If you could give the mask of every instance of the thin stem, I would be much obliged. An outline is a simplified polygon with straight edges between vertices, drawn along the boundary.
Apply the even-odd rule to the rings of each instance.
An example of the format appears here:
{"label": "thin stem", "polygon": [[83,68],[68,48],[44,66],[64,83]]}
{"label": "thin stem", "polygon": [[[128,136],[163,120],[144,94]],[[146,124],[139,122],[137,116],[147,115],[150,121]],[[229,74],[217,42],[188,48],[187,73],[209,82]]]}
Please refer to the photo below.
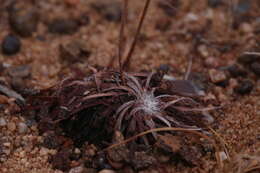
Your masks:
{"label": "thin stem", "polygon": [[188,80],[190,76],[192,66],[193,60],[193,56],[190,56],[190,57],[187,69],[184,79],[184,80]]}
{"label": "thin stem", "polygon": [[140,33],[141,28],[145,17],[149,6],[151,0],[146,0],[146,2],[144,8],[142,12],[141,17],[139,21],[137,31],[136,31],[134,39],[132,43],[129,51],[126,57],[126,59],[124,63],[123,64],[122,68],[125,69],[129,68],[130,64],[131,61],[130,61],[134,50],[138,39],[138,37]]}
{"label": "thin stem", "polygon": [[146,135],[150,133],[156,132],[167,131],[178,131],[190,133],[197,135],[212,142],[214,144],[216,143],[213,141],[207,136],[201,133],[196,130],[192,129],[179,128],[169,127],[164,127],[162,128],[157,128],[148,130],[140,133],[136,135],[124,140],[125,141],[121,141],[118,143],[112,144],[112,145],[108,147],[101,151],[107,151],[114,148],[127,143],[136,139],[139,137]]}
{"label": "thin stem", "polygon": [[121,73],[122,71],[122,53],[125,47],[124,40],[124,35],[125,27],[127,19],[128,4],[128,0],[124,0],[123,15],[122,13],[121,19],[121,23],[119,35],[119,42],[118,49],[118,53],[119,67]]}
{"label": "thin stem", "polygon": [[249,55],[253,55],[260,56],[260,52],[245,52],[242,54]]}

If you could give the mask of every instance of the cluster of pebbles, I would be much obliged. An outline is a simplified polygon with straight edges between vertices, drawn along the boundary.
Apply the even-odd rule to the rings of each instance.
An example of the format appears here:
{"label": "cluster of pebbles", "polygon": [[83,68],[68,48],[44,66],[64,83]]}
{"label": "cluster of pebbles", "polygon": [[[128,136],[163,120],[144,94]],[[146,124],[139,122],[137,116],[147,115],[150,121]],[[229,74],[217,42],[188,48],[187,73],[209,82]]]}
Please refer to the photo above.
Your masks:
{"label": "cluster of pebbles", "polygon": [[55,154],[56,150],[51,150],[41,147],[41,145],[43,138],[39,136],[36,124],[33,124],[26,120],[22,117],[14,115],[12,116],[4,114],[6,113],[1,113],[0,116],[0,168],[1,172],[5,173],[14,172],[31,172],[35,171],[40,172],[49,172],[52,170],[49,168],[48,159],[49,155]]}

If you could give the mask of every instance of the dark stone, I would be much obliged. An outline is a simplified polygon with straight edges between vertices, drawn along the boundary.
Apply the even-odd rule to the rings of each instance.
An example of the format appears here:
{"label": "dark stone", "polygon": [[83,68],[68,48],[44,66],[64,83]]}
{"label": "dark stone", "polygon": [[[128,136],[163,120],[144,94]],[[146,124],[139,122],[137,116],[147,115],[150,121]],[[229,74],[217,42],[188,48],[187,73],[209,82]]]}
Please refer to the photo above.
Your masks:
{"label": "dark stone", "polygon": [[201,91],[205,91],[203,92],[207,91],[207,90],[209,86],[208,87],[209,83],[208,85],[209,82],[205,74],[197,72],[191,72],[188,78],[188,80],[192,82],[197,90]]}
{"label": "dark stone", "polygon": [[11,26],[11,28],[21,36],[24,37],[28,37],[32,36],[32,33],[36,31],[39,20],[39,15],[36,8],[32,7],[28,5],[26,6],[25,4],[21,3],[16,3],[10,8],[9,13],[9,22]]}
{"label": "dark stone", "polygon": [[53,168],[58,169],[64,171],[68,171],[70,168],[70,161],[69,156],[70,158],[70,152],[67,151],[63,149],[64,150],[59,151],[57,154],[52,157],[51,161]]}
{"label": "dark stone", "polygon": [[19,52],[21,47],[21,42],[19,38],[13,35],[7,35],[4,39],[2,43],[2,50],[3,54],[7,55],[11,55],[15,54]]}
{"label": "dark stone", "polygon": [[3,63],[0,63],[0,75],[5,71],[5,67],[4,67]]}
{"label": "dark stone", "polygon": [[157,22],[155,27],[156,29],[161,31],[164,32],[168,30],[169,30],[169,29],[171,25],[171,20],[170,20],[166,18],[162,19],[157,21],[159,22]]}
{"label": "dark stone", "polygon": [[64,144],[64,139],[63,139],[55,134],[53,131],[49,131],[45,134],[47,135],[44,135],[44,139],[42,145],[44,147],[50,149],[58,149],[62,144],[63,142]]}
{"label": "dark stone", "polygon": [[234,65],[229,66],[227,69],[231,76],[233,77],[246,76],[247,74],[247,72],[239,66],[236,64],[232,64]]}
{"label": "dark stone", "polygon": [[171,17],[176,15],[178,6],[180,5],[180,1],[178,0],[170,0],[167,2],[162,1],[158,3],[158,7],[159,7],[163,10],[166,15]]}
{"label": "dark stone", "polygon": [[222,0],[208,0],[208,4],[210,7],[215,8],[221,5],[222,4]]}
{"label": "dark stone", "polygon": [[76,160],[77,161],[81,158],[81,154],[77,154],[73,152],[72,154],[71,152],[70,159],[71,160]]}
{"label": "dark stone", "polygon": [[104,15],[105,19],[109,21],[119,22],[121,18],[121,13],[122,13],[119,6],[112,6],[109,8],[107,8],[107,10],[105,14]]}
{"label": "dark stone", "polygon": [[90,23],[90,17],[88,15],[85,14],[81,15],[81,16],[79,20],[80,25],[89,25]]}
{"label": "dark stone", "polygon": [[49,32],[53,33],[62,34],[72,34],[78,31],[79,27],[79,22],[74,19],[57,18],[55,19],[49,23],[48,28]]}
{"label": "dark stone", "polygon": [[112,168],[109,164],[106,158],[106,155],[104,153],[100,153],[102,154],[98,154],[95,158],[94,156],[93,163],[93,167],[99,170],[106,169],[110,169]]}
{"label": "dark stone", "polygon": [[260,56],[256,54],[245,53],[243,54],[242,55],[237,58],[239,59],[237,59],[239,63],[246,64],[250,64],[257,61],[259,62],[260,60]]}
{"label": "dark stone", "polygon": [[18,78],[14,77],[16,78],[12,78],[10,83],[12,88],[13,89],[19,93],[22,94],[20,91],[24,90],[26,88],[24,80],[22,78]]}
{"label": "dark stone", "polygon": [[38,40],[43,42],[47,40],[46,39],[45,36],[41,35],[37,35],[36,38]]}
{"label": "dark stone", "polygon": [[240,0],[234,7],[233,11],[233,15],[234,17],[232,25],[233,29],[238,29],[238,27],[239,27],[241,23],[245,22],[249,22],[251,17],[250,18],[250,14],[249,14],[251,9],[252,3],[251,5],[252,1],[250,0]]}
{"label": "dark stone", "polygon": [[121,3],[116,2],[112,1],[105,1],[101,0],[103,1],[98,1],[94,3],[92,3],[92,8],[93,8],[104,17],[107,21],[114,22],[120,22],[121,20],[122,11],[121,7]]}
{"label": "dark stone", "polygon": [[216,85],[224,88],[228,86],[229,84],[229,80],[228,79],[217,83],[216,84]]}
{"label": "dark stone", "polygon": [[166,74],[170,71],[171,67],[167,64],[162,64],[158,67],[157,71],[159,71],[165,74]]}
{"label": "dark stone", "polygon": [[240,0],[238,4],[235,6],[234,10],[234,14],[238,15],[242,15],[248,12],[251,8],[251,4],[250,0]]}
{"label": "dark stone", "polygon": [[12,77],[21,78],[25,78],[29,76],[31,72],[31,69],[29,65],[19,65],[21,66],[12,67],[8,69],[8,74]]}
{"label": "dark stone", "polygon": [[259,62],[255,62],[251,64],[251,70],[258,76],[260,76],[260,63]]}
{"label": "dark stone", "polygon": [[244,81],[240,81],[238,86],[234,89],[235,91],[236,92],[242,95],[247,94],[248,94],[252,91],[253,87],[253,83],[249,80],[242,80]]}
{"label": "dark stone", "polygon": [[84,40],[74,40],[70,42],[69,43],[60,45],[60,56],[61,60],[65,60],[73,63],[74,62],[79,62],[83,60],[83,58],[87,58],[89,57],[91,53]]}

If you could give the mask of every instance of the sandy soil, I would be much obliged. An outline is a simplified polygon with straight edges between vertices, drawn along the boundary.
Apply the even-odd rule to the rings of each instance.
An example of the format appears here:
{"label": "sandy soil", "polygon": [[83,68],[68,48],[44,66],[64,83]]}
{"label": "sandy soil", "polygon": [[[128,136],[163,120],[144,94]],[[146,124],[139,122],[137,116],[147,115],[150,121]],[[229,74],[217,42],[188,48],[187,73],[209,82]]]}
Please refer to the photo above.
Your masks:
{"label": "sandy soil", "polygon": [[[199,78],[198,82],[206,93],[205,102],[215,102],[224,107],[214,113],[214,121],[211,126],[216,134],[211,137],[217,141],[218,149],[213,153],[213,157],[205,156],[197,166],[189,167],[174,163],[166,163],[162,169],[148,168],[140,172],[244,172],[255,172],[260,171],[260,107],[259,52],[260,4],[256,1],[242,1],[232,4],[220,0],[216,0],[210,4],[205,0],[199,0],[195,2],[191,0],[181,1],[172,5],[161,5],[162,1],[156,0],[151,3],[131,64],[131,71],[154,70],[163,64],[170,68],[169,75],[180,79],[184,77],[190,58],[194,57],[191,72],[207,79],[204,81]],[[0,52],[1,71],[0,84],[5,85],[19,93],[23,88],[42,89],[50,87],[65,77],[78,74],[77,69],[84,73],[88,72],[88,66],[107,66],[117,55],[120,22],[117,18],[119,9],[114,3],[119,1],[106,1],[109,7],[93,7],[93,4],[101,4],[105,1],[90,0],[86,1],[72,0],[24,1],[24,6],[18,4],[16,8],[26,12],[37,9],[37,27],[31,36],[23,37],[9,23],[8,18],[13,12],[8,11],[11,1],[0,1],[0,33],[1,46],[5,37],[12,32],[21,40],[21,50],[17,53],[10,56]],[[13,110],[18,108],[13,99],[1,92],[0,99],[0,172],[7,173],[59,173],[64,171],[53,168],[52,164],[48,162],[49,158],[57,153],[57,149],[49,149],[43,146],[45,135],[39,133],[36,121],[21,114],[12,114]],[[136,0],[130,1],[126,37],[127,47],[133,38],[139,15],[143,6],[143,2]],[[61,34],[61,30],[54,34],[49,31],[51,21],[57,18],[77,20],[76,29],[67,34]],[[99,172],[92,168],[88,168],[79,161],[70,161],[68,172],[72,173],[89,172]],[[258,52],[258,59],[249,63],[240,63],[239,58],[243,59],[244,52]],[[16,74],[10,76],[10,68],[26,65],[29,75],[20,76]],[[65,50],[65,54],[72,53],[76,56],[61,57],[61,46],[69,44],[77,45],[75,49]],[[236,63],[247,75],[240,74],[235,75],[228,69]],[[82,55],[76,51],[86,49],[91,52],[89,56]],[[117,172],[134,172],[129,166]],[[78,153],[87,152],[82,148],[75,148],[73,152]],[[248,84],[242,81],[249,81],[252,85],[251,89],[244,89]],[[115,60],[113,66],[117,69],[117,60]],[[258,64],[255,69],[251,67],[253,63]],[[103,173],[115,171],[103,169]],[[217,162],[215,158],[219,158],[221,162]],[[107,13],[113,16],[106,17]]]}

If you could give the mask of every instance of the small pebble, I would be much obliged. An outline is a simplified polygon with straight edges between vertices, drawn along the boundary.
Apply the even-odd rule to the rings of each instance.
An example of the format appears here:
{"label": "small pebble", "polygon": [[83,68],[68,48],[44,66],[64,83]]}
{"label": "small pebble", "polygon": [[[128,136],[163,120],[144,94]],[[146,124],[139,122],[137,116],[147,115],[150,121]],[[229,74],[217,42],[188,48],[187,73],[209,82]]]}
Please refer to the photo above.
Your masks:
{"label": "small pebble", "polygon": [[157,68],[157,72],[161,73],[166,74],[171,70],[171,66],[167,64],[162,64]]}
{"label": "small pebble", "polygon": [[166,15],[171,17],[176,15],[178,10],[177,10],[180,4],[180,1],[179,0],[175,0],[173,1],[166,1],[168,2],[160,1],[158,3],[158,7],[162,9]]}
{"label": "small pebble", "polygon": [[8,73],[11,77],[20,78],[24,78],[29,76],[31,71],[31,69],[29,65],[19,65],[21,66],[17,66],[9,68],[8,69]]}
{"label": "small pebble", "polygon": [[207,59],[206,57],[205,64],[206,66],[211,68],[215,68],[219,66],[219,63],[217,58],[213,57],[208,57]]}
{"label": "small pebble", "polygon": [[28,4],[23,2],[15,1],[14,6],[13,4],[9,11],[9,22],[13,30],[17,32],[20,36],[27,37],[28,37],[32,36],[33,32],[36,32],[38,23],[39,21],[39,15],[37,9],[33,6],[28,5]]}
{"label": "small pebble", "polygon": [[3,149],[3,153],[7,155],[10,155],[11,151],[10,149]]}
{"label": "small pebble", "polygon": [[209,75],[212,82],[215,83],[219,83],[225,81],[227,78],[225,73],[223,72],[225,71],[222,71],[214,69],[210,69],[209,71]]}
{"label": "small pebble", "polygon": [[260,78],[256,83],[256,92],[257,90],[260,94]]}
{"label": "small pebble", "polygon": [[196,86],[197,90],[204,92],[208,89],[208,76],[207,78],[206,74],[197,72],[191,72],[188,78],[188,80],[193,81],[191,82],[195,85],[193,86]]}
{"label": "small pebble", "polygon": [[8,35],[3,39],[2,46],[2,50],[3,54],[8,55],[13,55],[19,52],[21,47],[21,42],[19,38],[14,35]]}
{"label": "small pebble", "polygon": [[253,83],[249,80],[242,80],[244,81],[240,81],[238,84],[238,86],[233,90],[236,92],[242,95],[247,94],[248,94],[252,91],[253,87]]}
{"label": "small pebble", "polygon": [[168,30],[169,30],[170,27],[172,22],[167,18],[161,18],[163,19],[159,19],[156,24],[155,27],[156,29],[161,31],[164,32]]}
{"label": "small pebble", "polygon": [[254,30],[252,26],[253,25],[251,25],[248,23],[242,23],[240,27],[241,32],[246,33],[252,33]]}
{"label": "small pebble", "polygon": [[26,124],[21,122],[19,123],[18,124],[18,133],[21,134],[25,134],[28,130],[28,128]]}
{"label": "small pebble", "polygon": [[255,62],[251,64],[251,70],[258,76],[260,76],[260,63],[256,62]]}
{"label": "small pebble", "polygon": [[64,2],[70,6],[74,6],[78,5],[80,1],[78,0],[64,0],[66,1]]}
{"label": "small pebble", "polygon": [[200,45],[200,47],[199,45],[197,49],[198,51],[201,55],[202,56],[205,58],[207,58],[209,55],[209,53],[206,45]]}
{"label": "small pebble", "polygon": [[20,158],[24,158],[26,156],[26,152],[24,150],[20,152],[19,151],[19,156]]}
{"label": "small pebble", "polygon": [[115,171],[107,169],[104,169],[98,172],[99,173],[117,173]]}
{"label": "small pebble", "polygon": [[48,29],[50,33],[63,34],[72,34],[78,31],[79,27],[79,22],[74,19],[57,18],[55,19],[49,23],[48,28]]}
{"label": "small pebble", "polygon": [[185,16],[184,20],[187,22],[195,22],[199,20],[199,16],[194,13],[189,13]]}
{"label": "small pebble", "polygon": [[85,172],[83,173],[97,173],[97,170],[93,168],[85,168],[84,170]]}
{"label": "small pebble", "polygon": [[251,8],[251,4],[252,4],[250,1],[246,0],[242,0],[238,1],[238,2],[234,8],[234,14],[239,15],[243,15],[247,13]]}
{"label": "small pebble", "polygon": [[208,4],[210,7],[215,8],[222,4],[222,1],[224,0],[208,0]]}
{"label": "small pebble", "polygon": [[238,62],[244,64],[250,64],[254,62],[260,61],[260,56],[255,54],[249,53],[245,53],[241,55],[237,58],[237,60]]}
{"label": "small pebble", "polygon": [[76,154],[80,154],[81,152],[79,148],[75,148],[74,153]]}
{"label": "small pebble", "polygon": [[9,122],[7,125],[8,130],[12,131],[12,132],[16,130],[16,126],[14,122]]}
{"label": "small pebble", "polygon": [[94,3],[92,3],[92,8],[93,8],[104,17],[107,21],[114,22],[120,22],[121,18],[122,11],[121,7],[121,3],[115,2],[116,1],[106,0],[101,0]]}
{"label": "small pebble", "polygon": [[10,148],[11,144],[10,142],[5,142],[7,143],[3,143],[3,146]]}
{"label": "small pebble", "polygon": [[247,72],[239,66],[236,64],[232,64],[234,65],[229,66],[227,69],[231,76],[234,77],[246,76],[247,74]]}
{"label": "small pebble", "polygon": [[77,166],[79,167],[75,167],[71,169],[70,169],[69,173],[83,173],[84,169],[84,167],[82,166]]}
{"label": "small pebble", "polygon": [[45,156],[48,155],[49,150],[48,149],[43,147],[44,148],[41,148],[39,153],[40,153],[41,156]]}
{"label": "small pebble", "polygon": [[233,78],[230,78],[229,81],[229,85],[227,89],[227,94],[229,95],[233,95],[234,91],[234,88],[236,88],[238,84],[238,83],[237,79]]}
{"label": "small pebble", "polygon": [[0,120],[0,127],[6,126],[6,124],[7,124],[5,119],[1,117]]}
{"label": "small pebble", "polygon": [[218,153],[219,155],[220,160],[223,161],[228,159],[228,158],[226,154],[224,151],[222,151]]}
{"label": "small pebble", "polygon": [[60,51],[60,58],[63,62],[64,60],[72,63],[75,62],[79,62],[83,60],[88,58],[90,56],[91,52],[86,44],[87,43],[83,40],[73,40],[70,42],[65,44],[61,44],[59,49]]}
{"label": "small pebble", "polygon": [[157,160],[162,163],[166,163],[171,159],[169,155],[161,155],[159,156],[158,156]]}

